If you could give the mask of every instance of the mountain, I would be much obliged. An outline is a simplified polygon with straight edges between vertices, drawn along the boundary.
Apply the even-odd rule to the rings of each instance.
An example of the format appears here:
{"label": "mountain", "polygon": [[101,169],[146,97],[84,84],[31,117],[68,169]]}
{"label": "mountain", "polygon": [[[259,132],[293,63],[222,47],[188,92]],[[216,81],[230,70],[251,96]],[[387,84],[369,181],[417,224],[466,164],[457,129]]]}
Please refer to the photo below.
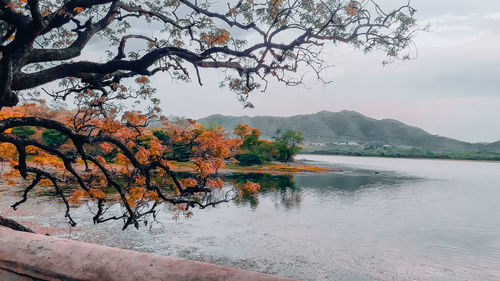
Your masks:
{"label": "mountain", "polygon": [[319,145],[334,144],[351,144],[383,146],[392,146],[404,148],[414,148],[427,151],[442,152],[474,152],[479,151],[500,152],[500,142],[488,144],[474,144],[431,134],[417,127],[407,125],[399,121],[391,119],[376,120],[354,111],[343,110],[339,112],[322,111],[317,113],[287,117],[259,116],[253,117],[243,116],[239,117],[235,116],[213,115],[197,120],[206,125],[213,123],[221,126],[231,132],[237,124],[246,124],[260,130],[263,138],[271,138],[277,129],[290,129],[302,132],[307,143]]}
{"label": "mountain", "polygon": [[488,144],[485,145],[485,149],[483,150],[488,151],[500,151],[500,141],[496,141],[498,142],[495,142]]}

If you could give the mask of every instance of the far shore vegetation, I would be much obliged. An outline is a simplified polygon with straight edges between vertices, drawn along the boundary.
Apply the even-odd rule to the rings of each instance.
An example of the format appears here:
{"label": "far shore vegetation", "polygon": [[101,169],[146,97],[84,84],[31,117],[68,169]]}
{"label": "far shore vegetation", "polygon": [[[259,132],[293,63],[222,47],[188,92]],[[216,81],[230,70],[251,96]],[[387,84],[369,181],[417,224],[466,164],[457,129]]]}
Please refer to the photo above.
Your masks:
{"label": "far shore vegetation", "polygon": [[389,148],[389,149],[382,148],[376,149],[342,149],[320,150],[310,150],[306,149],[301,152],[304,153],[310,154],[331,155],[355,156],[372,157],[404,158],[426,159],[438,159],[461,160],[497,161],[500,161],[500,153],[486,152],[440,152],[424,151],[416,149]]}
{"label": "far shore vegetation", "polygon": [[[241,142],[236,152],[228,159],[224,168],[219,170],[220,173],[240,172],[241,173],[269,173],[273,174],[280,173],[311,172],[319,172],[333,170],[295,162],[294,158],[301,149],[304,139],[301,132],[290,130],[276,130],[273,140],[260,139],[260,131],[245,124],[239,124],[234,129],[233,136]],[[194,167],[192,162],[187,159],[191,158],[189,147],[184,146],[172,142],[178,160],[172,163],[172,168],[178,171],[184,171],[188,172],[192,171]],[[168,137],[162,130],[156,130],[152,132],[157,138],[164,141],[168,141]],[[218,126],[210,124],[207,129],[212,130]]]}

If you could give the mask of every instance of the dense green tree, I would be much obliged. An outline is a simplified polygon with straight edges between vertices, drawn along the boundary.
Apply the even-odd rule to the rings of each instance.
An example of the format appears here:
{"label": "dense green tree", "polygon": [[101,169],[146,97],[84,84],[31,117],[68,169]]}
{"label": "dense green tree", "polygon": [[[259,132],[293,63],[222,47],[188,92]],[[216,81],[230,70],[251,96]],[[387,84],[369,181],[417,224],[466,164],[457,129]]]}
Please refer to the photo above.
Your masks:
{"label": "dense green tree", "polygon": [[154,129],[153,134],[163,145],[168,145],[170,139],[167,133],[161,130],[155,130]]}
{"label": "dense green tree", "polygon": [[58,130],[52,129],[47,129],[42,132],[42,139],[43,143],[51,147],[57,148],[58,147],[67,139],[67,136],[63,133]]}
{"label": "dense green tree", "polygon": [[249,150],[254,150],[258,147],[260,140],[260,132],[257,130],[253,130],[252,132],[244,137],[243,143],[241,146],[242,149]]}
{"label": "dense green tree", "polygon": [[300,150],[300,144],[302,144],[304,140],[303,135],[302,137],[302,132],[298,132],[293,130],[285,130],[284,132],[278,128],[274,137],[273,138],[275,142],[275,146],[277,149],[279,154],[278,159],[280,161],[287,162],[293,160],[293,158]]}
{"label": "dense green tree", "polygon": [[235,158],[239,161],[239,164],[243,166],[247,166],[258,165],[263,163],[263,161],[259,154],[258,154],[254,152],[244,152],[244,153],[237,154]]}
{"label": "dense green tree", "polygon": [[11,132],[13,134],[23,139],[29,139],[31,136],[35,134],[35,130],[31,127],[27,126],[22,126],[24,127],[17,127],[12,129]]}
{"label": "dense green tree", "polygon": [[234,131],[236,135],[242,138],[243,142],[240,148],[241,152],[235,158],[239,160],[241,165],[255,165],[270,161],[278,161],[287,162],[293,160],[293,158],[300,150],[300,144],[302,144],[304,140],[301,132],[290,130],[283,131],[277,129],[276,134],[273,138],[274,142],[266,140],[260,140],[260,130],[241,124],[236,127]]}

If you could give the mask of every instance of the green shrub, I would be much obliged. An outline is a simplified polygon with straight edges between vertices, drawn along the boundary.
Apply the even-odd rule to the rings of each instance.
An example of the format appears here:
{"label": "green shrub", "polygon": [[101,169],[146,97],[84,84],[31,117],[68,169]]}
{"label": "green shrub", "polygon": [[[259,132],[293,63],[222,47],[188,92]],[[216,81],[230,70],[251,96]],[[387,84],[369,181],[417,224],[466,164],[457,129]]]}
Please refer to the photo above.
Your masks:
{"label": "green shrub", "polygon": [[170,139],[167,133],[163,131],[159,130],[155,130],[154,132],[153,130],[153,134],[163,145],[167,145]]}
{"label": "green shrub", "polygon": [[262,160],[259,156],[258,154],[252,153],[244,153],[236,155],[236,159],[238,160],[240,165],[245,166],[257,165],[262,164]]}
{"label": "green shrub", "polygon": [[15,135],[20,138],[25,139],[29,139],[31,136],[35,134],[35,130],[31,127],[25,126],[21,127],[16,127],[11,130],[11,133]]}
{"label": "green shrub", "polygon": [[57,130],[52,129],[48,129],[42,132],[42,139],[43,143],[49,146],[54,147],[59,147],[67,138],[67,136]]}
{"label": "green shrub", "polygon": [[275,147],[278,152],[278,160],[283,162],[287,162],[293,160],[293,158],[300,150],[300,145],[303,143],[304,139],[301,132],[290,130],[286,130],[284,131],[280,130],[276,130],[276,134],[273,138],[275,142]]}

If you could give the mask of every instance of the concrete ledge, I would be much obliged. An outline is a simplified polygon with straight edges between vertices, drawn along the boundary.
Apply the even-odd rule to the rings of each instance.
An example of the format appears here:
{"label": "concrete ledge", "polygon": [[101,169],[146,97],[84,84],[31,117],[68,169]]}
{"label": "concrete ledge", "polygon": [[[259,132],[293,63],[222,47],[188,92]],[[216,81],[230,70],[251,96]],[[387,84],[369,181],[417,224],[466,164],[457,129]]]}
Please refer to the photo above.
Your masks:
{"label": "concrete ledge", "polygon": [[0,227],[0,281],[16,280],[104,280],[137,281],[141,280],[198,281],[224,280],[228,281],[245,280],[279,281],[292,280],[254,272],[200,262],[193,261],[108,247],[48,236],[14,231],[4,227]]}

